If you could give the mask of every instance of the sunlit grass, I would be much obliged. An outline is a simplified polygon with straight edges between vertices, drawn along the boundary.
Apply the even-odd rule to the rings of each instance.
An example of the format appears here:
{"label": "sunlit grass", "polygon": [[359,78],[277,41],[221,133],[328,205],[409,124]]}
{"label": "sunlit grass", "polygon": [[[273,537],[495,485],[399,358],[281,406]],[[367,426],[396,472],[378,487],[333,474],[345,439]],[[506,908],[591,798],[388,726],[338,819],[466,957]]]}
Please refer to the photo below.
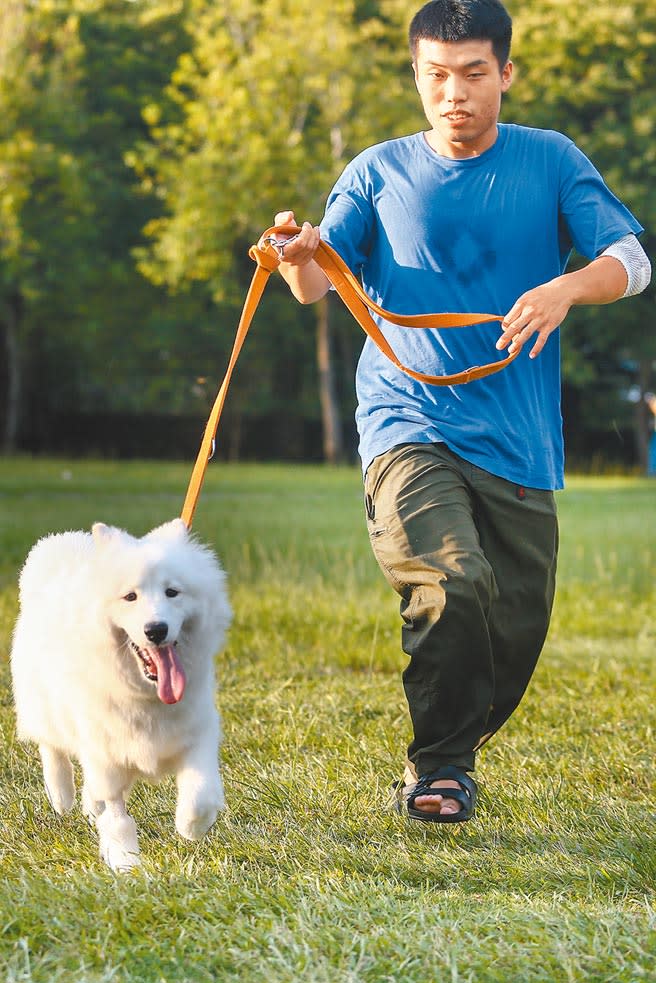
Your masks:
{"label": "sunlit grass", "polygon": [[37,536],[64,528],[87,528],[98,518],[140,533],[180,512],[190,468],[182,464],[38,461],[0,461],[0,864],[0,980],[65,983],[201,983],[217,981],[320,983],[572,981],[648,981],[656,963],[654,792],[655,483],[636,478],[572,478],[559,499],[562,543],[557,603],[545,652],[521,709],[480,758],[481,801],[476,821],[459,828],[410,826],[382,809],[390,780],[397,776],[409,733],[401,685],[398,605],[370,555],[361,509],[361,478],[354,468],[212,465],[197,510],[194,532],[217,548],[229,576],[236,621],[217,665],[225,733],[224,762],[229,811],[204,841],[193,845],[175,838],[173,783],[137,788],[131,804],[140,829],[144,869],[119,879],[102,869],[94,836],[77,810],[62,820],[53,815],[43,793],[36,752],[15,742],[7,657],[16,604],[16,571]]}

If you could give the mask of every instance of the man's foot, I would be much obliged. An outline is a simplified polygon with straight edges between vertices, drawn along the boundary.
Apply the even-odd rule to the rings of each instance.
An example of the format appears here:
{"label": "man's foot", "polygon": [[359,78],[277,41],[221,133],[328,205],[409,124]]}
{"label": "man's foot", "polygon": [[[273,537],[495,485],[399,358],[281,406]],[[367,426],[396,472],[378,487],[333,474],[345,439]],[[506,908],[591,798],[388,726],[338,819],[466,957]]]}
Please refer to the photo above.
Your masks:
{"label": "man's foot", "polygon": [[[441,814],[445,815],[454,814],[460,811],[462,807],[458,801],[445,795],[441,796],[421,794],[415,797],[414,802],[414,807],[429,814]],[[460,789],[461,787],[457,781],[445,779],[439,779],[431,782],[430,787],[434,789]],[[406,796],[411,795],[416,786],[405,787]]]}
{"label": "man's foot", "polygon": [[[428,822],[451,823],[467,821],[473,815],[477,791],[476,783],[465,771],[454,766],[444,766],[434,772],[420,777],[418,781],[412,782],[407,779],[414,777],[406,769],[405,782],[398,783],[396,790],[396,803],[398,811],[406,813],[410,818]],[[447,794],[453,789],[452,795]]]}

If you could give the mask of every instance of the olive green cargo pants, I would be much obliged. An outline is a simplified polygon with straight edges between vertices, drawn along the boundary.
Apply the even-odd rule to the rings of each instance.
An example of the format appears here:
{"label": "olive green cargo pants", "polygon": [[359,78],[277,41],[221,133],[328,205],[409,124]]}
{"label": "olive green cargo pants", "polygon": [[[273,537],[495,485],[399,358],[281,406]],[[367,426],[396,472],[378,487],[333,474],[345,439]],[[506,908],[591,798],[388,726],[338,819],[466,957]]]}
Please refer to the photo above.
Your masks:
{"label": "olive green cargo pants", "polygon": [[428,774],[446,763],[473,770],[476,750],[500,728],[520,702],[534,670],[546,636],[554,597],[558,531],[554,497],[551,492],[526,488],[501,479],[461,459],[442,443],[400,445],[372,461],[365,478],[365,501],[371,546],[385,577],[401,597],[402,646],[410,661],[402,676],[414,734],[407,759],[418,776]]}

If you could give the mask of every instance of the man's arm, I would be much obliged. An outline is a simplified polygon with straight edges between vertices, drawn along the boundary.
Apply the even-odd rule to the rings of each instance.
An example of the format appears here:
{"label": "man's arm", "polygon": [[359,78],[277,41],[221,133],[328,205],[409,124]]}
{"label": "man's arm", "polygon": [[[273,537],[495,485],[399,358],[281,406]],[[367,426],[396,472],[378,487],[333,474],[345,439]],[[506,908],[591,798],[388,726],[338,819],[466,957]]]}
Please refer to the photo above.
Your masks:
{"label": "man's arm", "polygon": [[[628,247],[618,248],[625,240],[620,240],[582,269],[558,277],[523,294],[515,303],[504,319],[502,326],[504,330],[497,343],[497,349],[507,348],[511,354],[534,334],[539,335],[528,357],[534,358],[540,353],[552,331],[561,324],[572,306],[588,304],[598,305],[610,303],[626,296],[638,293],[648,284],[650,277],[649,260],[635,237],[631,236],[625,238],[633,240]],[[636,259],[643,264],[635,284],[631,283],[629,273],[634,272],[631,265]]]}
{"label": "man's arm", "polygon": [[[279,267],[280,274],[287,283],[296,299],[305,304],[312,303],[322,298],[330,289],[330,282],[313,258],[320,241],[319,227],[313,227],[308,221],[301,226],[301,232],[284,247],[282,260]],[[275,214],[275,225],[284,225],[295,224],[294,213],[289,210]]]}

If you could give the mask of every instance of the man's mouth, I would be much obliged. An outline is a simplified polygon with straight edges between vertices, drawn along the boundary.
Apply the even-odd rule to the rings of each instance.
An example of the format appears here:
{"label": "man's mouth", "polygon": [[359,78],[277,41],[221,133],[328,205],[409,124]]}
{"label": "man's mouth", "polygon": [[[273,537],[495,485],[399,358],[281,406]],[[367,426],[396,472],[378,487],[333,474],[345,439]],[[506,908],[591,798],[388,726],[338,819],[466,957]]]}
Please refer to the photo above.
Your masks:
{"label": "man's mouth", "polygon": [[455,123],[464,122],[470,118],[470,114],[466,113],[459,112],[453,113],[443,114],[443,118],[447,119],[450,122]]}

